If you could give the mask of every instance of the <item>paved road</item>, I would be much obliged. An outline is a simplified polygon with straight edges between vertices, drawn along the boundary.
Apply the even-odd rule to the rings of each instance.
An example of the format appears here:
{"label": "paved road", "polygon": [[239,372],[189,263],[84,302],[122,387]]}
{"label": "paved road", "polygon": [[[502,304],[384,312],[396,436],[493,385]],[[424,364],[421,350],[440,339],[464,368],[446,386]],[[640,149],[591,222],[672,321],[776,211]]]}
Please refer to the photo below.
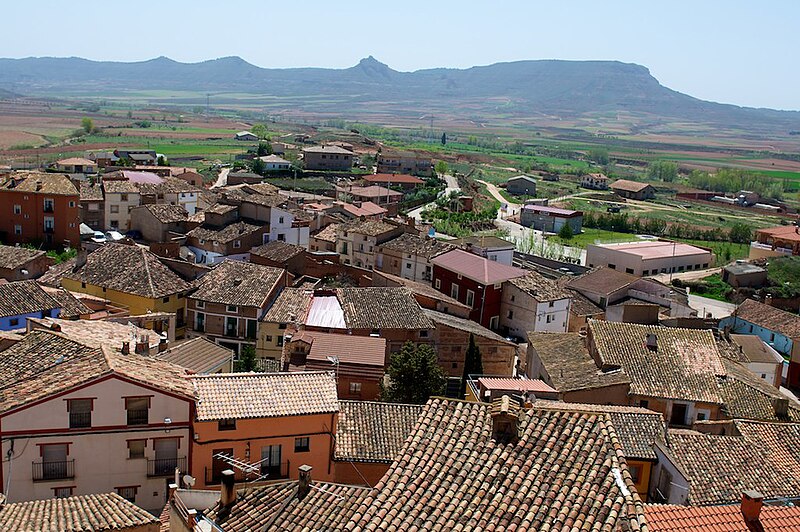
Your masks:
{"label": "paved road", "polygon": [[698,316],[703,317],[710,313],[713,318],[720,319],[729,316],[735,311],[737,306],[734,304],[690,294],[689,295],[689,306],[698,312]]}
{"label": "paved road", "polygon": [[229,171],[230,173],[230,168],[223,168],[220,172],[216,181],[210,188],[216,188],[223,187],[227,185],[227,178]]}
{"label": "paved road", "polygon": [[[442,177],[446,183],[446,188],[439,195],[439,197],[449,195],[452,191],[461,191],[456,176],[446,174],[440,177]],[[421,220],[421,213],[427,208],[435,205],[435,201],[430,203],[426,204],[409,211],[408,216],[409,216],[417,220]]]}
{"label": "paved road", "polygon": [[498,187],[491,183],[481,180],[476,180],[480,183],[484,184],[491,195],[502,204],[508,205],[505,211],[498,209],[498,219],[501,219],[505,217],[510,217],[518,214],[522,205],[517,203],[511,202],[502,195]]}

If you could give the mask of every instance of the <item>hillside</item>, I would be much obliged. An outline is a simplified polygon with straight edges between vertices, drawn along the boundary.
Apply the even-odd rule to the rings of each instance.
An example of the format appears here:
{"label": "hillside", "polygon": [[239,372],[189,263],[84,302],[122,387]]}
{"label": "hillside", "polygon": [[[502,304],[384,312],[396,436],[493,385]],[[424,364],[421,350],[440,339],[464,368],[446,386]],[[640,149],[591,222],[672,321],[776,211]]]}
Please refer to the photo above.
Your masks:
{"label": "hillside", "polygon": [[[626,113],[646,121],[660,120],[683,121],[744,130],[750,133],[786,134],[790,130],[800,129],[800,113],[746,108],[703,101],[662,86],[643,66],[611,61],[523,61],[460,69],[437,68],[412,72],[399,72],[369,56],[348,69],[297,68],[287,69],[266,69],[255,66],[235,56],[189,64],[160,57],[152,60],[134,63],[96,62],[78,58],[46,58],[0,59],[0,89],[41,96],[67,96],[74,94],[103,96],[135,91],[171,91],[192,93],[197,100],[199,93],[242,93],[281,98],[283,107],[343,115],[377,109],[391,116],[443,111],[472,120],[501,115],[511,118],[543,116],[560,120],[577,118],[589,114]],[[192,103],[192,97],[172,100],[176,103]]]}

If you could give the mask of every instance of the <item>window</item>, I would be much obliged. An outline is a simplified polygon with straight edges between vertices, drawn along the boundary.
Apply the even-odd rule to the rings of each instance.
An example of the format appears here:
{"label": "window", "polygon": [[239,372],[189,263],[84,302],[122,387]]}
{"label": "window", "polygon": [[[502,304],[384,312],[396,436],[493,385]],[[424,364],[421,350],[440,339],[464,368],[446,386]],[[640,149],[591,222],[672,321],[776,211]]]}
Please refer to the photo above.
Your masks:
{"label": "window", "polygon": [[511,295],[510,300],[512,302],[516,301],[515,300],[515,295]]}
{"label": "window", "polygon": [[93,399],[71,399],[67,401],[67,407],[69,414],[69,428],[86,428],[91,427],[91,415],[93,404]]}
{"label": "window", "polygon": [[72,496],[74,487],[70,486],[68,487],[59,487],[53,488],[54,498],[66,498]]}
{"label": "window", "polygon": [[554,308],[554,301],[549,301],[548,306],[552,308],[553,306]]}
{"label": "window", "polygon": [[51,198],[46,198],[42,201],[44,201],[44,212],[54,212],[54,200]]}
{"label": "window", "polygon": [[647,276],[649,274],[649,270],[643,270],[642,274],[643,276]]}
{"label": "window", "polygon": [[[308,452],[310,448],[309,445],[309,437],[300,437],[295,439],[295,452]],[[353,384],[359,384],[358,382]]]}
{"label": "window", "polygon": [[236,430],[236,419],[222,419],[218,421],[218,430],[223,431],[232,430]]}
{"label": "window", "polygon": [[234,313],[238,312],[238,307],[235,305],[227,305],[226,311],[230,313]]}
{"label": "window", "polygon": [[280,217],[279,218],[279,224],[283,224],[284,222],[284,217],[282,216]]}
{"label": "window", "polygon": [[703,269],[709,268],[708,267],[708,263],[705,263],[702,265]]}
{"label": "window", "polygon": [[466,293],[466,304],[471,307],[474,303],[474,295],[475,297],[474,291],[468,289]]}
{"label": "window", "polygon": [[120,196],[120,200],[124,202],[127,202],[128,200],[128,194],[121,194]]}
{"label": "window", "polygon": [[359,394],[361,393],[362,385],[360,382],[351,382],[349,386],[349,392],[352,394]]}
{"label": "window", "polygon": [[494,316],[490,318],[489,324],[489,328],[493,330],[497,329],[499,325],[499,316]]}
{"label": "window", "polygon": [[196,300],[195,303],[195,307],[200,309],[204,309],[205,307],[205,302],[201,300]]}
{"label": "window", "polygon": [[639,406],[643,408],[648,408],[649,403],[648,400],[640,400],[639,402]]}
{"label": "window", "polygon": [[269,445],[261,448],[261,474],[274,478],[281,478],[281,445]]}
{"label": "window", "polygon": [[13,213],[16,214],[21,214],[22,211],[21,206],[22,205],[14,205],[13,208]]}
{"label": "window", "polygon": [[9,322],[10,326],[18,326],[19,324],[19,318],[10,318]]}
{"label": "window", "polygon": [[119,206],[117,205],[112,205],[114,204],[110,205],[110,213],[115,214],[115,213],[119,213]]}
{"label": "window", "polygon": [[631,268],[627,268],[625,269],[626,273],[631,274],[635,273],[633,272],[635,271]]}
{"label": "window", "polygon": [[44,231],[47,232],[53,232],[54,230],[54,218],[50,216],[45,216],[43,220],[44,224]]}
{"label": "window", "polygon": [[454,299],[458,299],[459,293],[459,285],[453,283],[451,286],[450,296]]}
{"label": "window", "polygon": [[233,248],[237,249],[240,248],[241,248],[241,241],[239,240],[235,240],[233,243]]}
{"label": "window", "polygon": [[406,269],[411,269],[411,265],[412,267],[411,263],[406,263]]}
{"label": "window", "polygon": [[276,346],[278,347],[282,347],[284,344],[284,337],[281,335],[280,335],[276,337]]}
{"label": "window", "polygon": [[132,503],[135,503],[135,500],[137,492],[138,486],[128,486],[126,487],[119,487],[115,488],[118,495]]}
{"label": "window", "polygon": [[281,234],[283,233],[279,234],[278,235],[277,240],[280,241],[286,241],[286,239],[285,234]]}
{"label": "window", "polygon": [[15,225],[14,228],[14,233],[17,235],[22,235],[22,226],[20,225]]}
{"label": "window", "polygon": [[616,269],[616,265],[614,264],[609,263],[608,266],[608,268],[612,269]]}
{"label": "window", "polygon": [[429,333],[428,332],[427,330],[420,330],[419,333],[420,338],[427,338]]}
{"label": "window", "polygon": [[255,339],[257,335],[257,320],[248,319],[246,322],[246,339]]}
{"label": "window", "polygon": [[72,208],[76,207],[75,206],[75,202],[74,201],[70,201],[69,203],[69,207]]}
{"label": "window", "polygon": [[139,439],[135,440],[127,440],[128,456],[129,459],[138,459],[145,458],[145,450],[147,439]]}
{"label": "window", "polygon": [[507,316],[508,319],[513,319],[513,316],[514,314],[512,310],[509,310]]}
{"label": "window", "polygon": [[546,317],[546,323],[548,323],[548,324],[552,322],[553,316],[550,314],[549,313]]}
{"label": "window", "polygon": [[441,281],[440,279],[436,279],[435,282],[435,288],[437,289],[441,289]]}
{"label": "window", "polygon": [[686,404],[678,403],[674,403],[672,406],[672,410],[670,420],[670,425],[675,425],[686,426],[686,417],[688,408]]}
{"label": "window", "polygon": [[170,300],[170,296],[166,296],[168,297],[164,297],[162,300],[163,303],[168,303]]}
{"label": "window", "polygon": [[632,479],[634,483],[638,483],[640,481],[641,471],[641,466],[628,463],[628,468]]}
{"label": "window", "polygon": [[127,425],[147,425],[149,421],[149,415],[150,397],[129,397],[125,399],[125,407],[127,411]]}

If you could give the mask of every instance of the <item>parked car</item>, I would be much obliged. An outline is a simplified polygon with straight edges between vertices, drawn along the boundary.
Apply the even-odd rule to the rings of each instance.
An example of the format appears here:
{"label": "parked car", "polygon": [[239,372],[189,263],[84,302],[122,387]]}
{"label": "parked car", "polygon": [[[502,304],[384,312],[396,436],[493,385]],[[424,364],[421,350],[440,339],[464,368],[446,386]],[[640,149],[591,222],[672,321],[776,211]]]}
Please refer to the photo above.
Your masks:
{"label": "parked car", "polygon": [[107,240],[106,236],[103,232],[99,231],[94,231],[94,235],[90,240],[96,243],[105,243]]}
{"label": "parked car", "polygon": [[118,241],[124,239],[125,237],[124,235],[117,231],[111,230],[112,231],[107,231],[106,234],[107,240],[114,241]]}

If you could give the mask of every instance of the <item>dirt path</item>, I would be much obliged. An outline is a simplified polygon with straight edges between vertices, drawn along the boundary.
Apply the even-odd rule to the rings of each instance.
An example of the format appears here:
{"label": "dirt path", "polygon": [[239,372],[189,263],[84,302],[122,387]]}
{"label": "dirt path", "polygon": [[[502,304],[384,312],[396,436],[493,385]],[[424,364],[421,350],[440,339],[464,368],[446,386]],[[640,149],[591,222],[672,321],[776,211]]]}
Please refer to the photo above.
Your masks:
{"label": "dirt path", "polygon": [[227,178],[229,171],[230,173],[230,168],[223,168],[220,172],[216,181],[210,188],[218,188],[223,187],[227,185]]}

